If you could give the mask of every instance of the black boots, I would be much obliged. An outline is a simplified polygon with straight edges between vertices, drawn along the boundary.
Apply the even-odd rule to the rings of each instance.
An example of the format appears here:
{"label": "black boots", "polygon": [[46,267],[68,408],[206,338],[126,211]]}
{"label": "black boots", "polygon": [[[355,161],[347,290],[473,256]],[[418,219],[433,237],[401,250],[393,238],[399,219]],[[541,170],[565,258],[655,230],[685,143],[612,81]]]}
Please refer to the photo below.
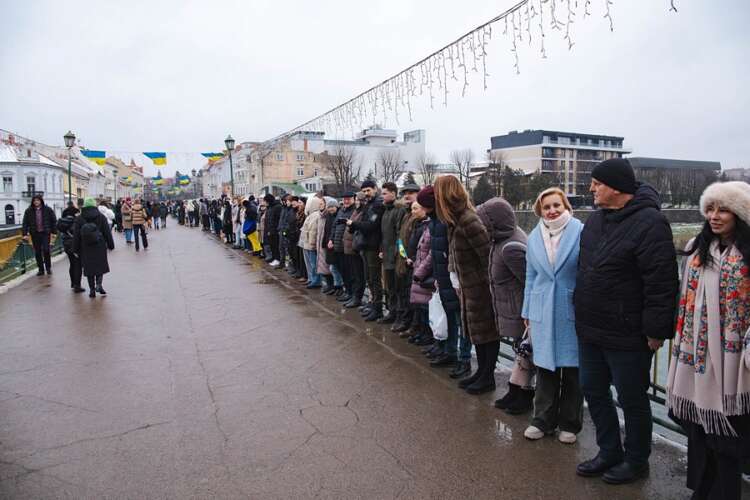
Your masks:
{"label": "black boots", "polygon": [[370,310],[369,314],[365,315],[363,319],[367,322],[372,322],[377,320],[382,317],[382,304],[374,304]]}
{"label": "black boots", "polygon": [[458,379],[465,376],[469,374],[471,370],[471,365],[469,361],[458,361],[453,369],[449,373],[450,378],[454,379]]}
{"label": "black boots", "polygon": [[476,345],[477,352],[477,356],[479,363],[479,369],[480,375],[473,384],[466,387],[466,392],[473,395],[477,395],[493,391],[496,389],[494,374],[497,358],[499,351],[499,341],[493,341],[485,344]]}
{"label": "black boots", "polygon": [[506,409],[516,398],[521,390],[522,389],[518,386],[509,382],[508,385],[508,390],[505,395],[501,398],[495,401],[494,406],[499,409]]}
{"label": "black boots", "polygon": [[512,415],[518,415],[526,413],[532,410],[535,391],[531,389],[523,389],[519,387],[516,396],[508,405],[505,409],[505,412]]}

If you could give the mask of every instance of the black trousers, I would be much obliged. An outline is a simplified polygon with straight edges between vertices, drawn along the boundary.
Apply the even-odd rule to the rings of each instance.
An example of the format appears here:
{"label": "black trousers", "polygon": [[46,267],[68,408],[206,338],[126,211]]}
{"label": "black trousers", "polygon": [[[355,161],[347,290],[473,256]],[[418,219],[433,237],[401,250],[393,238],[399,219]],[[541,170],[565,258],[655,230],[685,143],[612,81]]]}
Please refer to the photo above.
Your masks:
{"label": "black trousers", "polygon": [[81,261],[79,256],[72,252],[66,251],[69,261],[69,272],[71,283],[71,288],[81,288],[82,268]]}
{"label": "black trousers", "polygon": [[559,367],[554,372],[537,366],[536,390],[534,397],[534,408],[531,424],[544,432],[551,432],[558,428],[562,431],[578,434],[582,430],[583,407],[583,396],[581,392],[579,380],[579,370],[575,367]]}
{"label": "black trousers", "polygon": [[395,269],[382,269],[382,275],[384,298],[384,302],[389,312],[389,315],[395,315],[397,311],[397,286],[396,273]]}
{"label": "black trousers", "polygon": [[686,421],[680,422],[688,437],[688,463],[687,486],[694,491],[692,500],[740,500],[742,496],[742,480],[743,460],[750,458],[750,415],[728,417],[730,423],[737,433],[737,437],[722,436],[711,434],[706,434],[702,426]]}
{"label": "black trousers", "polygon": [[274,260],[280,261],[279,237],[278,233],[274,231],[274,232],[268,234],[269,244],[271,248],[272,258]]}
{"label": "black trousers", "polygon": [[93,290],[98,287],[101,287],[103,282],[103,274],[100,274],[96,275],[88,276],[87,279],[90,290]]}
{"label": "black trousers", "polygon": [[377,307],[382,307],[383,292],[382,291],[382,261],[378,255],[378,250],[365,250],[363,253],[365,262],[367,267],[367,283],[370,290],[371,298],[371,303]]}
{"label": "black trousers", "polygon": [[410,295],[413,272],[411,268],[403,275],[396,275],[396,314],[402,321],[408,324],[411,320],[413,312],[410,302]]}
{"label": "black trousers", "polygon": [[35,253],[36,262],[39,270],[42,271],[46,269],[47,271],[51,270],[50,238],[50,233],[46,232],[40,232],[32,231],[31,234],[32,243]]}
{"label": "black trousers", "polygon": [[140,233],[143,244],[144,249],[148,247],[148,243],[145,228],[143,225],[133,225],[135,244],[137,251],[139,248],[139,233]]}
{"label": "black trousers", "polygon": [[335,264],[341,275],[343,283],[343,286],[345,293],[351,295],[352,283],[351,270],[347,261],[345,254],[342,252],[336,252],[334,255],[336,260]]}
{"label": "black trousers", "polygon": [[350,294],[360,300],[362,299],[364,293],[365,279],[364,262],[360,255],[354,254],[344,254],[344,258],[345,266],[349,271],[351,279],[350,286]]}

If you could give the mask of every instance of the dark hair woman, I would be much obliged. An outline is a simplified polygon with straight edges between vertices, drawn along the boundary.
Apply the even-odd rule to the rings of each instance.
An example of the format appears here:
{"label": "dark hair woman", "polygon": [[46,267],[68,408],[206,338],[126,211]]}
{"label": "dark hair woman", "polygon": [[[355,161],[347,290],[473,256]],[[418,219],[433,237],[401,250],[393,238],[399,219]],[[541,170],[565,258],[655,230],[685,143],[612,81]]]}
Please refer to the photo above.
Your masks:
{"label": "dark hair woman", "polygon": [[704,191],[700,201],[701,210],[707,219],[701,231],[681,253],[686,256],[682,280],[675,339],[668,379],[667,390],[670,413],[684,429],[688,437],[688,471],[687,486],[695,492],[692,498],[702,499],[715,498],[738,500],[742,497],[742,464],[750,455],[750,275],[750,185],[744,182],[714,183]]}
{"label": "dark hair woman", "polygon": [[478,370],[472,375],[458,384],[470,394],[480,394],[495,390],[494,371],[499,351],[499,336],[493,311],[489,279],[489,264],[490,238],[484,225],[478,216],[462,183],[454,176],[440,176],[435,180],[434,189],[437,217],[448,226],[449,244],[449,266],[454,284],[460,298],[462,334],[468,336],[475,347],[478,363]]}

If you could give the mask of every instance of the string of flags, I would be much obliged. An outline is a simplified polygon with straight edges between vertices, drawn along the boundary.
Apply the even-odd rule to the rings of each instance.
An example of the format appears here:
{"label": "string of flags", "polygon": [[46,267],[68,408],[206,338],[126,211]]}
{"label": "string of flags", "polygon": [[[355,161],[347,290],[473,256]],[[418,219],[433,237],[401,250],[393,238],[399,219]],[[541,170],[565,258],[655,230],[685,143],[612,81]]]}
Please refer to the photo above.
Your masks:
{"label": "string of flags", "polygon": [[[80,151],[81,155],[101,166],[105,165],[106,161],[107,155],[105,150],[97,150],[81,149]],[[150,159],[155,167],[161,167],[167,164],[167,152],[142,152],[141,154]],[[226,157],[224,152],[204,152],[199,154],[209,161],[214,162]]]}

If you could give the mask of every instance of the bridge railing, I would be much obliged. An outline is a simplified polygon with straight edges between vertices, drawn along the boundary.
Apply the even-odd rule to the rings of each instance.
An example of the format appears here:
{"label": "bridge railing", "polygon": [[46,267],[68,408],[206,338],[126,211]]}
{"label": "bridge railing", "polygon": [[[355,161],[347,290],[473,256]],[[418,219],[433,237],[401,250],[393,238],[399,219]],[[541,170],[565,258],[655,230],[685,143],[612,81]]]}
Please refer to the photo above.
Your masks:
{"label": "bridge railing", "polygon": [[[28,242],[24,241],[19,231],[17,234],[0,239],[0,285],[1,285],[26,273],[37,271],[37,266],[33,246]],[[53,256],[63,252],[61,239],[53,235],[51,245],[51,252]]]}

